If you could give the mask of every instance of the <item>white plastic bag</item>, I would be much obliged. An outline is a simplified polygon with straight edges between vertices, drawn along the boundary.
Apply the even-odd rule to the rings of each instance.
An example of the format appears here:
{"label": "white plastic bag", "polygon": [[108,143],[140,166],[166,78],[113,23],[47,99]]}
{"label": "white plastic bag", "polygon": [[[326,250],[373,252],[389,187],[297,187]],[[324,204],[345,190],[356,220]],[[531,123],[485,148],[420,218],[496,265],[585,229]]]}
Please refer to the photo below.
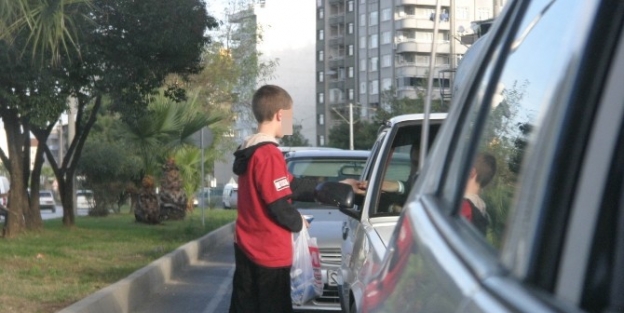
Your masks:
{"label": "white plastic bag", "polygon": [[301,305],[323,294],[323,285],[320,264],[320,256],[318,246],[316,242],[316,238],[310,238],[307,228],[304,226],[302,230],[294,241],[293,246],[293,262],[290,273],[291,277],[291,297],[294,305]]}

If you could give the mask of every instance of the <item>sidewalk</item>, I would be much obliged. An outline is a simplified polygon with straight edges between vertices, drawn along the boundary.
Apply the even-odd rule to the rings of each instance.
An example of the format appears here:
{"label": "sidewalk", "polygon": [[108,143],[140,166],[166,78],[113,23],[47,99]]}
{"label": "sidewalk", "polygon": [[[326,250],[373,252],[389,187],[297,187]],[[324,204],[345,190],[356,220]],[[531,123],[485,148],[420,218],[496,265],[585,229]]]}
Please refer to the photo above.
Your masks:
{"label": "sidewalk", "polygon": [[57,313],[87,313],[186,312],[191,313],[226,312],[229,307],[229,295],[231,291],[231,279],[234,268],[234,259],[232,241],[234,223],[230,223],[197,240],[188,243],[114,284],[106,287],[62,310]]}

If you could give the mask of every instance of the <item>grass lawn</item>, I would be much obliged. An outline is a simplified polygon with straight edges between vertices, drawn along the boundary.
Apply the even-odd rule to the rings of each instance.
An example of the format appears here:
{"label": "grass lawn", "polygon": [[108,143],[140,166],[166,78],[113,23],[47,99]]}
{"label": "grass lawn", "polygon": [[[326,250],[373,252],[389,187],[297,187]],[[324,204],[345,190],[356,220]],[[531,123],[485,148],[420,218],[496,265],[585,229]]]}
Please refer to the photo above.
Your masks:
{"label": "grass lawn", "polygon": [[202,226],[202,211],[197,209],[182,221],[167,221],[160,225],[148,225],[136,223],[133,215],[126,213],[112,214],[107,217],[76,217],[76,226],[70,229],[63,227],[60,219],[44,221],[44,231],[24,234],[12,239],[0,239],[0,312],[40,313],[55,312],[89,295],[102,288],[114,283],[188,242],[196,239],[236,219],[236,210],[205,210],[205,227]]}

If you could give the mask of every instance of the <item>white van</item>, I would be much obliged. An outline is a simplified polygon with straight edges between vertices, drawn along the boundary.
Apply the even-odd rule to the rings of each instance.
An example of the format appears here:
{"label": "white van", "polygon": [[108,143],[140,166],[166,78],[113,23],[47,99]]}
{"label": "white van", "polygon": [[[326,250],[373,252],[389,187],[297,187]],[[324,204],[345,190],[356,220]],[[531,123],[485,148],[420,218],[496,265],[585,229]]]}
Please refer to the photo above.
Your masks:
{"label": "white van", "polygon": [[222,202],[224,209],[226,209],[235,208],[237,199],[232,198],[237,197],[237,193],[238,185],[235,183],[229,183],[224,186],[222,198]]}

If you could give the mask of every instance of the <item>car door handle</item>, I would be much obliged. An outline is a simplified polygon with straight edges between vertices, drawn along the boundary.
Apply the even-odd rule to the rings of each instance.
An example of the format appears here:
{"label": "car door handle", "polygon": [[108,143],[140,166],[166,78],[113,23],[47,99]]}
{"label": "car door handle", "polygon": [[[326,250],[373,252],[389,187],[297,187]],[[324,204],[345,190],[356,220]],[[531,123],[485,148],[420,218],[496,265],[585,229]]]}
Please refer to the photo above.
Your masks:
{"label": "car door handle", "polygon": [[347,224],[345,221],[342,226],[342,236],[343,240],[346,240],[348,235],[349,227],[348,229]]}

